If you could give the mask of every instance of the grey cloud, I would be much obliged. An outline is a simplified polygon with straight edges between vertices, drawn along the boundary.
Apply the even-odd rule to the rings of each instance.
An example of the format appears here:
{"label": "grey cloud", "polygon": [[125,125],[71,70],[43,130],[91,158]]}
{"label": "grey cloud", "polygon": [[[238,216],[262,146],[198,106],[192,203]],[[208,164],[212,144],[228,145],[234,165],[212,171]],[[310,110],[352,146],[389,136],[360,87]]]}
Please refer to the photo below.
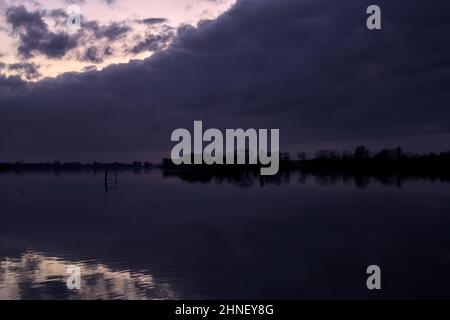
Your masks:
{"label": "grey cloud", "polygon": [[147,19],[143,19],[139,21],[144,24],[151,25],[159,24],[167,22],[167,19],[163,18],[145,18]]}
{"label": "grey cloud", "polygon": [[172,40],[174,36],[174,32],[170,29],[169,29],[164,32],[161,32],[157,34],[148,34],[144,40],[140,41],[131,48],[130,52],[137,54],[144,51],[159,51],[167,47]]}
{"label": "grey cloud", "polygon": [[97,47],[92,46],[88,48],[87,48],[84,54],[81,58],[82,61],[87,61],[95,63],[100,63],[104,60],[98,55],[98,51]]}
{"label": "grey cloud", "polygon": [[89,65],[85,67],[82,69],[86,72],[98,70],[96,69],[98,68],[94,65]]}
{"label": "grey cloud", "polygon": [[98,21],[90,20],[83,20],[81,31],[71,36],[64,32],[53,32],[49,30],[47,25],[44,20],[45,16],[54,18],[57,24],[64,26],[67,16],[66,12],[61,9],[56,9],[49,11],[36,11],[30,12],[23,6],[15,6],[7,9],[6,16],[6,20],[12,27],[14,34],[18,35],[19,39],[18,54],[23,58],[27,59],[31,58],[36,54],[42,54],[49,58],[58,59],[64,57],[70,50],[82,51],[82,54],[77,53],[81,61],[89,61],[97,63],[101,62],[104,57],[111,56],[113,52],[110,45],[103,49],[96,49],[98,40],[108,41],[109,43],[120,40],[133,29],[124,22],[113,22],[107,25],[101,25]]}
{"label": "grey cloud", "polygon": [[77,46],[77,38],[70,36],[66,33],[57,33],[49,31],[47,26],[43,19],[45,13],[40,11],[29,12],[24,6],[15,6],[7,9],[6,14],[6,21],[13,27],[13,32],[19,36],[20,42],[18,49],[19,54],[25,58],[31,58],[34,53],[39,53],[51,58],[61,58],[70,50]]}
{"label": "grey cloud", "polygon": [[105,57],[112,56],[113,52],[112,48],[109,46],[103,47],[105,48],[101,48],[94,46],[90,46],[85,50],[83,54],[79,59],[79,60],[94,63],[102,63]]}
{"label": "grey cloud", "polygon": [[66,12],[62,9],[54,9],[49,12],[49,16],[53,17],[54,18],[66,19],[68,16]]}
{"label": "grey cloud", "polygon": [[41,33],[47,31],[47,28],[42,18],[43,12],[40,11],[28,12],[26,8],[22,5],[19,6],[9,7],[6,12],[6,16],[7,22],[11,24],[13,28],[18,28],[22,27],[26,29],[36,29]]}
{"label": "grey cloud", "polygon": [[129,26],[118,24],[120,23],[113,23],[109,25],[102,27],[97,34],[98,37],[103,37],[108,39],[109,40],[115,40],[121,37],[131,30]]}
{"label": "grey cloud", "polygon": [[109,56],[113,55],[113,50],[110,46],[106,46],[103,50],[103,55],[105,56]]}
{"label": "grey cloud", "polygon": [[105,38],[111,41],[117,40],[127,34],[131,29],[131,28],[123,23],[115,22],[110,23],[110,24],[105,26],[101,25],[96,21],[87,21],[83,23],[83,28],[87,28],[93,32],[94,37],[98,39]]}
{"label": "grey cloud", "polygon": [[[86,0],[65,0],[66,3],[71,4],[82,4],[86,2]],[[102,2],[108,5],[111,5],[117,1],[115,0],[99,0]]]}
{"label": "grey cloud", "polygon": [[37,78],[41,76],[40,72],[39,71],[39,66],[34,63],[16,63],[8,65],[8,69],[10,71],[15,71],[28,80],[32,80]]}

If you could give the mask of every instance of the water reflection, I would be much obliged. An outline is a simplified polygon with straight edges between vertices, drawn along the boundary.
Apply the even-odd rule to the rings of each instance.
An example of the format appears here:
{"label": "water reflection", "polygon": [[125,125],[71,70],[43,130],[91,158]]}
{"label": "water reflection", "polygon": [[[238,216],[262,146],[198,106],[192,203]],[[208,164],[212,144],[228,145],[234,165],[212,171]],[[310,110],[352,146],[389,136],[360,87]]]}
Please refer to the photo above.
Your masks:
{"label": "water reflection", "polygon": [[277,185],[293,183],[305,183],[312,178],[318,185],[323,186],[343,184],[346,185],[352,184],[360,189],[364,189],[372,183],[377,183],[386,186],[395,186],[400,188],[404,183],[413,180],[450,183],[450,177],[447,172],[441,174],[424,174],[384,173],[382,172],[369,174],[349,171],[331,171],[321,170],[309,171],[298,169],[282,169],[276,176],[261,176],[258,170],[230,171],[187,170],[178,170],[171,169],[162,171],[165,177],[176,177],[184,181],[192,183],[210,183],[221,184],[226,183],[245,188],[254,186]]}
{"label": "water reflection", "polygon": [[[104,172],[62,172],[56,175],[49,172],[5,173],[0,175],[0,282],[1,298],[14,299],[91,299],[95,298],[152,299],[178,298],[187,299],[243,299],[450,298],[450,214],[450,184],[445,181],[400,176],[381,180],[374,176],[315,174],[296,171],[282,171],[275,177],[259,177],[248,171],[238,174],[167,172],[155,170],[149,172],[119,171],[120,188],[108,193],[104,191]],[[65,283],[65,266],[80,263],[85,275],[82,292],[68,292]],[[383,290],[375,295],[365,288],[366,267],[371,264],[381,265],[383,272]]]}
{"label": "water reflection", "polygon": [[[175,299],[176,295],[168,283],[156,283],[151,275],[140,272],[135,272],[128,270],[113,270],[107,266],[97,262],[69,261],[35,252],[26,252],[18,257],[4,257],[0,262],[0,299],[50,299],[56,297],[60,299]],[[70,265],[75,265],[81,269],[81,290],[69,290],[66,285],[68,275],[66,271]]]}

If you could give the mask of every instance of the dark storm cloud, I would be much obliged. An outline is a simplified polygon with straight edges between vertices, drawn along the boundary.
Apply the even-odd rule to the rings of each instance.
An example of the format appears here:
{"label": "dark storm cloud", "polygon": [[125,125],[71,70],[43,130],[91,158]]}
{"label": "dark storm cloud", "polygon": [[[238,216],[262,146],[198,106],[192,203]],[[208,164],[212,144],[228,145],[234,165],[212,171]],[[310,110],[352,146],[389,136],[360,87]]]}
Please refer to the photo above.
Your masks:
{"label": "dark storm cloud", "polygon": [[41,76],[41,75],[39,71],[39,66],[34,63],[15,63],[9,65],[8,68],[9,71],[14,71],[18,73],[20,75],[24,77],[28,80],[32,80],[37,78]]}
{"label": "dark storm cloud", "polygon": [[[12,76],[8,77],[4,76],[6,75],[0,74],[0,100],[4,100],[9,99],[12,95],[16,96],[24,92],[24,88],[28,88],[28,84],[21,79],[21,77],[17,76]],[[1,139],[8,139],[5,137],[0,137],[0,144],[1,144],[3,140]]]}
{"label": "dark storm cloud", "polygon": [[77,46],[77,38],[69,36],[67,33],[57,33],[49,31],[47,26],[43,19],[45,12],[38,11],[30,12],[23,6],[15,6],[7,9],[6,14],[6,21],[13,27],[13,33],[19,36],[20,42],[18,49],[19,54],[25,58],[31,58],[34,53],[39,53],[51,58],[61,58],[70,50]]}
{"label": "dark storm cloud", "polygon": [[437,143],[438,138],[449,134],[450,128],[450,46],[444,36],[450,32],[449,1],[377,1],[382,9],[382,31],[368,31],[365,25],[367,1],[349,0],[344,3],[330,0],[241,0],[229,11],[216,20],[202,22],[198,29],[186,27],[179,30],[175,41],[168,50],[160,52],[142,62],[136,61],[82,74],[67,74],[53,80],[44,80],[14,92],[14,79],[0,78],[0,85],[9,88],[8,95],[0,95],[0,154],[9,159],[37,159],[128,160],[139,157],[143,159],[169,151],[172,145],[169,139],[172,130],[179,127],[191,127],[194,119],[203,120],[206,127],[230,128],[242,127],[280,128],[282,149],[294,144],[329,143],[335,141],[405,141],[411,137],[427,135],[427,147],[449,149],[449,139]]}

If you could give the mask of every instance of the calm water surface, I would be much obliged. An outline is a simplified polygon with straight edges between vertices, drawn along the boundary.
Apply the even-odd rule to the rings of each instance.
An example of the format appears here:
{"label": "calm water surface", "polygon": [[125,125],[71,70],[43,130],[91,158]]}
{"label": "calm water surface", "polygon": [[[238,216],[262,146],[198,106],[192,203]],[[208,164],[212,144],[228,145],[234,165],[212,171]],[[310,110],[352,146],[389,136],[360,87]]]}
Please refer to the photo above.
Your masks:
{"label": "calm water surface", "polygon": [[[158,299],[287,298],[291,299],[318,298],[450,298],[450,184],[438,181],[406,180],[400,185],[385,185],[367,178],[362,189],[360,183],[293,174],[273,184],[245,178],[197,181],[164,175],[160,169],[143,173],[119,172],[117,189],[104,190],[103,173],[4,173],[0,175],[0,299]],[[382,270],[382,290],[375,292],[366,290],[366,266],[378,264]],[[66,268],[71,265],[80,266],[82,274],[82,290],[69,290],[66,286]]]}

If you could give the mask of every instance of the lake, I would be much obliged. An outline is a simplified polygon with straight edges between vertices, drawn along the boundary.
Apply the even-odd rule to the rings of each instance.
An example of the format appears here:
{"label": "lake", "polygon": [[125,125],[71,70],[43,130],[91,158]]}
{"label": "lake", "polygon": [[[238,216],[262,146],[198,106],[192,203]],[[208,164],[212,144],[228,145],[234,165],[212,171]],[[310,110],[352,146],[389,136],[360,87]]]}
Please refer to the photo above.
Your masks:
{"label": "lake", "polygon": [[[0,176],[0,299],[357,299],[450,298],[450,184],[440,181],[405,179],[388,183],[367,176],[363,180],[307,175],[297,172],[279,176],[274,180],[265,180],[247,175],[227,177],[170,174],[159,169],[143,171],[119,171],[117,185],[104,186],[104,172],[2,172]],[[370,265],[380,265],[382,289],[370,291],[366,286],[366,268]],[[67,267],[74,265],[81,268],[81,290],[69,290],[66,285]]]}

